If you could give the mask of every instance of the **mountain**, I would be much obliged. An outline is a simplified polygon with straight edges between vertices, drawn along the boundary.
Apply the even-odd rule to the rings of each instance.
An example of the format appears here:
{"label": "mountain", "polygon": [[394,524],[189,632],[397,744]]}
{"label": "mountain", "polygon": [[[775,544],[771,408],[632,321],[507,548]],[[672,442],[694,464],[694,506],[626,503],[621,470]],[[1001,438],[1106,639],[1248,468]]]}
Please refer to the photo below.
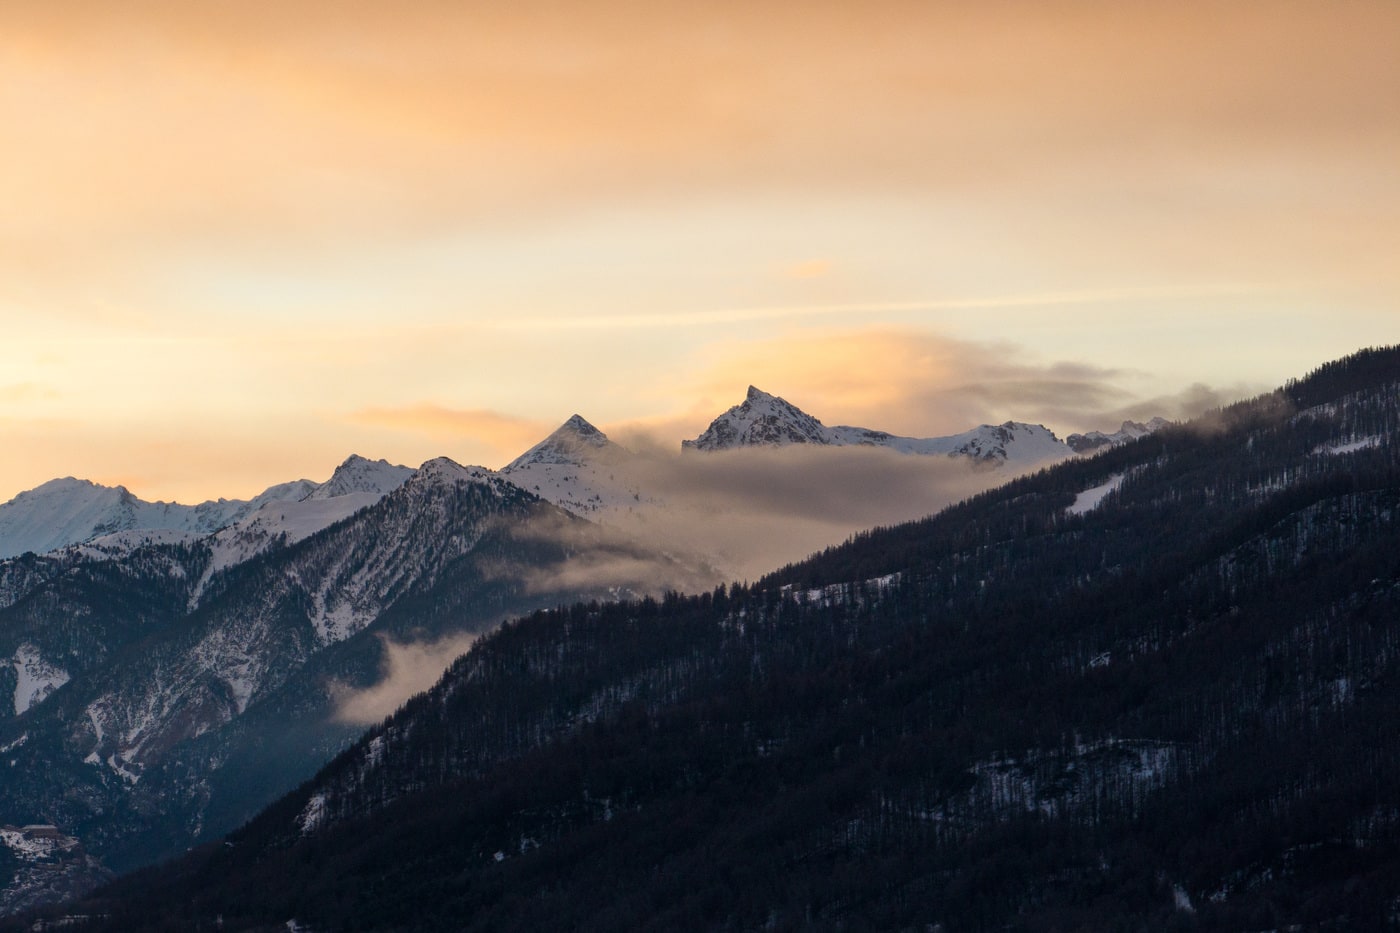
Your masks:
{"label": "mountain", "polygon": [[409,467],[394,465],[383,459],[372,461],[357,455],[351,455],[335,469],[330,479],[311,490],[302,500],[324,500],[355,494],[366,494],[382,496],[396,489],[412,476],[415,471]]}
{"label": "mountain", "polygon": [[0,505],[0,559],[30,552],[41,554],[75,544],[92,543],[109,554],[142,544],[198,538],[287,504],[338,498],[351,494],[383,495],[403,482],[413,470],[352,455],[321,485],[303,479],[274,486],[250,500],[215,499],[193,506],[140,500],[122,486],[108,487],[69,477],[53,480]]}
{"label": "mountain", "polygon": [[824,446],[877,446],[912,454],[964,457],[985,466],[1023,466],[1060,461],[1075,453],[1044,426],[1009,421],[999,426],[984,425],[961,434],[931,438],[909,438],[865,428],[845,426],[829,427],[785,400],[750,386],[744,401],[716,418],[698,438],[682,442],[683,450],[713,452],[747,447],[804,444]]}
{"label": "mountain", "polygon": [[0,559],[28,552],[42,553],[115,533],[135,530],[184,532],[194,536],[210,533],[254,511],[266,503],[299,499],[311,491],[314,485],[303,480],[271,487],[252,500],[212,500],[193,506],[140,500],[122,486],[108,487],[69,477],[49,481],[0,505]]}
{"label": "mountain", "polygon": [[159,869],[136,873],[47,918],[84,914],[89,930],[274,929],[522,929],[1391,929],[1400,873],[1400,739],[1392,726],[1400,685],[1400,347],[1360,352],[1256,399],[1006,484],[917,522],[870,531],[758,580],[696,595],[578,605],[524,616],[483,638],[439,681],[237,832]]}
{"label": "mountain", "polygon": [[642,486],[635,475],[635,458],[629,451],[608,439],[606,435],[576,413],[542,441],[503,468],[499,473],[520,487],[578,515],[592,517],[642,505],[644,498]]}
{"label": "mountain", "polygon": [[[122,556],[91,556],[79,547],[0,563],[0,581],[9,580],[13,599],[0,610],[0,685],[0,741],[9,766],[0,772],[0,810],[20,821],[54,823],[107,865],[120,869],[150,862],[227,831],[311,774],[364,727],[341,714],[350,697],[375,694],[393,673],[399,644],[443,652],[510,616],[546,605],[648,592],[652,587],[711,585],[714,581],[673,560],[656,556],[528,493],[494,472],[441,459],[429,461],[385,495],[378,491],[398,479],[396,469],[352,458],[338,474],[342,496],[268,504],[236,525],[205,539],[143,545]],[[230,535],[258,539],[254,552],[226,562]]]}
{"label": "mountain", "polygon": [[1083,454],[1121,445],[1153,433],[1170,424],[1165,418],[1155,417],[1145,423],[1125,420],[1118,431],[1108,434],[1098,431],[1070,434],[1065,439],[1065,444],[1076,453]]}

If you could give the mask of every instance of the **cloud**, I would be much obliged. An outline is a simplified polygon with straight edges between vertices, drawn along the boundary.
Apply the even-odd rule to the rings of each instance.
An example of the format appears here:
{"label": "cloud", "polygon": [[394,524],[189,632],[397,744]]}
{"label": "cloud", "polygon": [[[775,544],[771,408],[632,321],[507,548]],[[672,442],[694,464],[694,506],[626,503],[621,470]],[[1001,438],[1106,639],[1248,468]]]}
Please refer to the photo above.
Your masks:
{"label": "cloud", "polygon": [[539,579],[544,586],[561,589],[564,584],[623,586],[643,593],[672,588],[685,591],[714,585],[715,579],[693,555],[706,555],[722,577],[751,579],[865,529],[921,517],[1006,480],[1015,474],[975,470],[968,462],[941,457],[908,456],[875,447],[751,449],[719,453],[682,453],[655,444],[641,447],[625,465],[629,483],[642,490],[648,508],[616,507],[591,517],[607,526],[619,544],[545,570]]}
{"label": "cloud", "polygon": [[1141,421],[1158,415],[1177,422],[1196,419],[1213,411],[1266,392],[1275,387],[1259,384],[1237,383],[1228,387],[1214,387],[1201,383],[1195,383],[1177,393],[1156,396],[1133,403],[1116,410],[1123,418]]}
{"label": "cloud", "polygon": [[[520,580],[529,595],[554,594],[573,599],[580,593],[592,592],[611,598],[624,597],[659,596],[668,591],[698,592],[724,581],[695,549],[688,536],[639,534],[636,524],[618,520],[603,525],[576,520],[557,511],[508,528],[510,535],[518,541],[542,541],[562,546],[569,556],[553,563],[523,565],[502,561],[482,567],[489,578]],[[629,459],[616,464],[634,478],[642,475],[634,470],[638,461]],[[646,524],[651,532],[659,528],[659,516],[647,516]]]}
{"label": "cloud", "polygon": [[874,328],[794,333],[770,340],[719,343],[707,351],[710,362],[681,390],[690,397],[704,399],[715,414],[742,400],[745,385],[751,384],[782,397],[830,425],[848,424],[922,437],[958,433],[978,424],[997,424],[1010,420],[1044,424],[1059,433],[1116,428],[1124,418],[1164,417],[1181,420],[1258,390],[1248,385],[1214,387],[1199,383],[1178,394],[1144,393],[1143,386],[1152,384],[1152,374],[1137,370],[1071,361],[1045,361],[1015,344],[968,341],[914,329]]}
{"label": "cloud", "polygon": [[832,264],[829,260],[821,259],[814,259],[791,264],[784,269],[785,277],[799,279],[811,279],[824,278],[832,273]]}
{"label": "cloud", "polygon": [[354,412],[349,416],[352,421],[361,424],[423,434],[435,439],[461,442],[466,439],[484,444],[508,456],[515,456],[541,440],[553,427],[545,422],[511,415],[487,409],[460,409],[429,403],[421,403],[400,407],[368,407]]}
{"label": "cloud", "polygon": [[383,645],[382,679],[371,687],[357,690],[339,682],[332,683],[330,690],[335,709],[334,717],[337,721],[354,725],[373,725],[392,714],[411,697],[431,687],[454,660],[469,650],[477,635],[451,635],[438,640],[399,643],[385,636],[380,637]]}
{"label": "cloud", "polygon": [[60,397],[58,392],[51,386],[34,382],[26,382],[0,386],[0,403],[14,403],[56,399]]}

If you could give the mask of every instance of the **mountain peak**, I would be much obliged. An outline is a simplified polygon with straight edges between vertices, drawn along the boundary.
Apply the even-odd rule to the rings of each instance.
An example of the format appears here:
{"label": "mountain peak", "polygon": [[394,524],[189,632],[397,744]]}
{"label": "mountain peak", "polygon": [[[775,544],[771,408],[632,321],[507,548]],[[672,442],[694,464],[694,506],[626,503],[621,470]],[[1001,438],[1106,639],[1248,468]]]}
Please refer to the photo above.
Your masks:
{"label": "mountain peak", "polygon": [[1158,415],[1145,423],[1124,420],[1119,430],[1110,434],[1099,431],[1092,431],[1081,434],[1077,433],[1069,435],[1064,442],[1077,453],[1085,454],[1122,445],[1153,433],[1171,423]]}
{"label": "mountain peak", "polygon": [[557,430],[570,429],[583,433],[592,434],[602,434],[599,430],[579,414],[575,413],[568,418]]}
{"label": "mountain peak", "polygon": [[577,465],[615,447],[612,441],[601,431],[578,414],[574,414],[547,437],[502,469],[503,474],[534,464],[558,464]]}
{"label": "mountain peak", "polygon": [[716,451],[751,446],[786,446],[792,444],[831,444],[829,432],[820,421],[780,397],[762,391],[751,384],[747,390],[745,400],[715,419],[703,433],[693,441],[683,441],[682,448],[688,450]]}
{"label": "mountain peak", "polygon": [[411,468],[394,465],[383,459],[373,461],[356,454],[352,454],[338,466],[329,480],[317,487],[307,498],[321,500],[357,493],[386,494],[401,485],[413,472]]}

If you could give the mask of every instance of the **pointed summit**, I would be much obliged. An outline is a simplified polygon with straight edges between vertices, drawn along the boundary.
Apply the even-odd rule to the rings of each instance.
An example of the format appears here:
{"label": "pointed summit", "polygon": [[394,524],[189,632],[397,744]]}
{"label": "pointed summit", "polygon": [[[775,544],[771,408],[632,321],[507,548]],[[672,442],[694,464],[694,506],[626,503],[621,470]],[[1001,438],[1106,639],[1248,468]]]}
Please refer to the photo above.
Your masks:
{"label": "pointed summit", "polygon": [[792,444],[831,444],[830,432],[821,422],[785,400],[749,385],[744,402],[731,408],[712,422],[705,432],[692,441],[683,441],[682,448],[686,450],[716,451],[751,446],[786,446]]}
{"label": "pointed summit", "polygon": [[604,434],[580,415],[574,414],[550,436],[557,436],[569,432],[583,438],[597,438],[604,442],[608,440]]}
{"label": "pointed summit", "polygon": [[501,470],[502,473],[509,473],[533,464],[557,464],[578,465],[616,446],[607,436],[580,415],[574,414],[544,440],[528,450]]}

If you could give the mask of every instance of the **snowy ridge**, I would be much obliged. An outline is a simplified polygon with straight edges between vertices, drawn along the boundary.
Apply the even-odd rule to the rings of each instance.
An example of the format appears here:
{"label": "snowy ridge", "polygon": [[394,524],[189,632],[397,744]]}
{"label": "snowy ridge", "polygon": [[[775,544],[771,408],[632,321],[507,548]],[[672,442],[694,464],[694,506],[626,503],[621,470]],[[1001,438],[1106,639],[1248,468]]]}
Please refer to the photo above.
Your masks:
{"label": "snowy ridge", "polygon": [[337,468],[330,479],[321,484],[306,484],[309,488],[299,499],[269,501],[242,519],[218,531],[207,540],[213,554],[204,574],[191,595],[191,607],[197,605],[212,575],[250,559],[274,547],[294,544],[372,505],[405,482],[415,472],[409,468],[352,455]]}
{"label": "snowy ridge", "polygon": [[1099,431],[1071,434],[1066,437],[1065,442],[1074,452],[1082,454],[1119,446],[1153,433],[1171,423],[1161,417],[1155,417],[1145,423],[1125,420],[1118,431],[1107,434]]}
{"label": "snowy ridge", "polygon": [[[194,506],[141,500],[121,486],[109,487],[73,478],[55,479],[0,505],[0,560],[27,552],[46,553],[72,545],[87,545],[81,556],[96,560],[117,557],[148,544],[186,543],[260,515],[264,527],[274,507],[311,500],[330,500],[353,494],[372,494],[371,502],[402,484],[413,471],[409,468],[352,455],[336,469],[330,479],[321,485],[305,479],[274,485],[250,500],[213,499]],[[305,527],[308,514],[337,515],[331,522],[350,514],[342,509],[323,513],[307,510],[291,523]]]}
{"label": "snowy ridge", "polygon": [[823,446],[878,446],[909,454],[962,457],[992,468],[1006,464],[1021,466],[1059,461],[1074,455],[1072,450],[1044,426],[1009,421],[1001,425],[983,425],[966,432],[945,437],[923,438],[904,437],[872,429],[849,426],[829,427],[785,400],[749,386],[745,400],[715,419],[698,438],[682,442],[682,449],[715,452],[745,447],[808,444]]}
{"label": "snowy ridge", "polygon": [[185,532],[204,536],[242,517],[268,502],[299,498],[315,487],[306,480],[274,486],[251,500],[211,500],[194,506],[140,500],[122,486],[108,487],[69,477],[53,480],[21,494],[0,506],[0,559],[29,552],[42,553],[119,532],[138,530]]}

